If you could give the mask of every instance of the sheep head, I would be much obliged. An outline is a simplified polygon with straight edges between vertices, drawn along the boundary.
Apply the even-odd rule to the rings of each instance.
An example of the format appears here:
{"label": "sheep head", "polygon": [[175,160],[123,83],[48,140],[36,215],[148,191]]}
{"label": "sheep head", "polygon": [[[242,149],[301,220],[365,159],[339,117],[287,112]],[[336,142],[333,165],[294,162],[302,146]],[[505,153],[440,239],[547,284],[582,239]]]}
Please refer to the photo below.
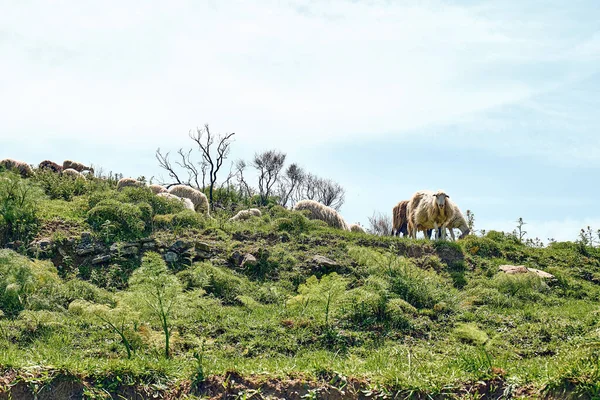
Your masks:
{"label": "sheep head", "polygon": [[444,210],[446,205],[446,199],[450,197],[443,191],[442,190],[438,190],[434,195],[436,199],[435,201],[440,210]]}

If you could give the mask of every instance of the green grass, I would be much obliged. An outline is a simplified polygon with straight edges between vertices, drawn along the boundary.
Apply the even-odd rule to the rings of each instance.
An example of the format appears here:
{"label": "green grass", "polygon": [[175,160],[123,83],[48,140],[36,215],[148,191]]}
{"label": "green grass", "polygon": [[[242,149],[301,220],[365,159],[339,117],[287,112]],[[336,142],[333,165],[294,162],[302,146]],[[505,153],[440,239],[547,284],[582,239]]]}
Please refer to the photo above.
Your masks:
{"label": "green grass", "polygon": [[[142,260],[115,260],[110,267],[70,266],[69,273],[59,273],[50,260],[33,260],[9,250],[0,250],[0,365],[22,371],[37,367],[45,371],[63,370],[80,377],[87,377],[108,387],[118,380],[171,386],[199,376],[222,375],[233,369],[243,375],[283,379],[298,376],[316,380],[337,375],[368,380],[371,384],[407,395],[456,393],[467,384],[499,377],[512,388],[531,387],[559,398],[567,394],[592,399],[600,393],[598,382],[600,374],[600,251],[570,243],[557,243],[545,248],[528,247],[494,231],[483,237],[470,237],[457,243],[437,243],[338,231],[277,206],[263,209],[263,216],[243,222],[228,222],[234,211],[215,211],[211,218],[183,213],[178,204],[158,201],[141,188],[118,193],[108,184],[97,182],[75,187],[63,182],[62,191],[36,192],[36,233],[62,241],[75,239],[86,229],[108,246],[119,240],[152,236],[159,242],[170,243],[180,239],[210,243],[210,260],[169,265],[162,273],[177,288],[167,324],[170,330],[170,359],[164,358],[165,326],[149,306],[139,284],[129,285],[131,275]],[[558,279],[549,283],[533,276],[508,276],[498,272],[498,266],[506,263],[523,264],[553,273]],[[252,253],[257,259],[256,265],[241,268],[232,255]],[[118,231],[107,231],[101,222],[122,214],[129,220],[118,222]],[[331,266],[316,265],[311,259],[319,254],[337,262]],[[107,323],[108,319],[121,330],[133,350],[129,359],[121,335]],[[55,177],[45,176],[46,182],[55,182]]]}

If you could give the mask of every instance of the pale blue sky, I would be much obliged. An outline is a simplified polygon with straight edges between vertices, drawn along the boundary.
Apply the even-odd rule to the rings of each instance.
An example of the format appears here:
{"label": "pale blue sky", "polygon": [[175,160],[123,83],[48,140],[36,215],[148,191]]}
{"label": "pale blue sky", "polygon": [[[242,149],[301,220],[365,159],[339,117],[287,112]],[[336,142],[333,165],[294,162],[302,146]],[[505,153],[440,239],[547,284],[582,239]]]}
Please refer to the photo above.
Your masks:
{"label": "pale blue sky", "polygon": [[214,130],[238,133],[231,158],[250,158],[255,151],[278,147],[308,170],[339,181],[348,191],[342,213],[348,221],[365,223],[374,210],[390,213],[393,204],[420,189],[445,189],[462,208],[475,211],[477,228],[511,230],[517,217],[525,218],[530,235],[574,240],[580,228],[589,224],[600,229],[600,213],[593,205],[600,192],[597,185],[600,168],[600,113],[600,2],[594,0],[370,1],[145,1],[38,1],[2,2],[0,17],[0,158],[10,157],[36,163],[44,159],[77,159],[131,176],[159,174],[153,155],[155,148],[174,149],[188,145],[187,131],[208,121]]}

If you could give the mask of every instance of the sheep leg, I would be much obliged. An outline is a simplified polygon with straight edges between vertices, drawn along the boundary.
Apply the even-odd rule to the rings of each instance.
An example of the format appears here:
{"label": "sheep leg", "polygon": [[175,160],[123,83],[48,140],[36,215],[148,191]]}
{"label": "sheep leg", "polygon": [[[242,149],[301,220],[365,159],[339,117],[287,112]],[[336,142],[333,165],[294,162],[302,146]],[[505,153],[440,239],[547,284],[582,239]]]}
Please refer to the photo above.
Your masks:
{"label": "sheep leg", "polygon": [[450,233],[452,240],[452,241],[456,241],[454,231],[452,228],[449,228]]}

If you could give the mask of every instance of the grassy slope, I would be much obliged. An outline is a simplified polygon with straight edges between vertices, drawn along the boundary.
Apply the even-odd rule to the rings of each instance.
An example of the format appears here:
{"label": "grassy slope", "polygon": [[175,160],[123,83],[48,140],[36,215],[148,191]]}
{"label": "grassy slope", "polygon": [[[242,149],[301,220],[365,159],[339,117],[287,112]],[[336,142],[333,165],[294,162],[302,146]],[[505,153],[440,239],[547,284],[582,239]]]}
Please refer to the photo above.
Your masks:
{"label": "grassy slope", "polygon": [[[139,236],[152,235],[167,242],[183,237],[210,243],[213,256],[209,261],[169,266],[181,286],[171,320],[173,359],[162,357],[164,342],[157,319],[143,306],[144,295],[125,284],[138,262],[124,261],[90,270],[90,266],[60,265],[58,269],[49,261],[29,259],[8,250],[0,251],[2,310],[5,315],[0,321],[0,365],[17,370],[26,380],[27,371],[38,380],[49,379],[48,370],[64,370],[109,388],[123,381],[173,385],[235,370],[243,376],[327,378],[334,376],[360,378],[370,385],[408,394],[456,392],[467,383],[500,377],[508,390],[526,386],[549,393],[569,392],[591,398],[600,392],[599,345],[600,252],[570,243],[558,243],[546,248],[529,248],[493,231],[486,238],[470,237],[458,244],[436,244],[337,231],[275,206],[249,222],[227,223],[231,213],[215,213],[215,220],[194,219],[176,226],[155,217],[154,229],[147,227]],[[118,201],[139,204],[142,194],[117,195],[108,184],[89,184],[64,201],[48,189],[38,202],[39,234],[62,241],[88,230],[109,243],[119,238],[90,225],[89,210],[102,198],[122,196]],[[98,304],[121,309],[122,326],[136,353],[129,360],[119,337],[95,311]],[[504,263],[523,264],[552,272],[558,279],[550,284],[529,276],[514,277],[497,274],[497,266]],[[255,254],[258,264],[243,269],[233,264],[229,256],[234,252]],[[310,260],[317,254],[335,260],[336,266],[319,266]],[[124,282],[117,290],[110,282]]]}

